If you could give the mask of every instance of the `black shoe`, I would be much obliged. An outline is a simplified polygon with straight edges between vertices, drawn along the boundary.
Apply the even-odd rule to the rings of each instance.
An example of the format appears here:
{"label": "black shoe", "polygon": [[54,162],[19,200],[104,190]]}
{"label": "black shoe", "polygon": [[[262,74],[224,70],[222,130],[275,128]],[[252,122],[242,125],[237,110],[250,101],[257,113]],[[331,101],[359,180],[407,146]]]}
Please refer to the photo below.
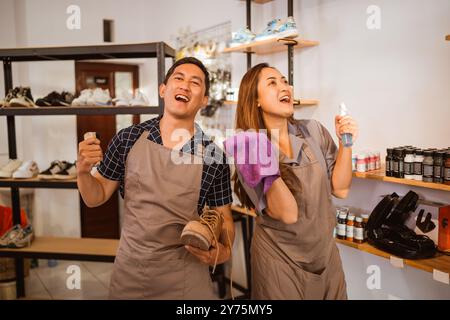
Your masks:
{"label": "black shoe", "polygon": [[59,98],[59,94],[55,91],[53,91],[43,98],[41,98],[36,101],[36,105],[43,107],[45,107],[52,106],[54,101],[55,100]]}

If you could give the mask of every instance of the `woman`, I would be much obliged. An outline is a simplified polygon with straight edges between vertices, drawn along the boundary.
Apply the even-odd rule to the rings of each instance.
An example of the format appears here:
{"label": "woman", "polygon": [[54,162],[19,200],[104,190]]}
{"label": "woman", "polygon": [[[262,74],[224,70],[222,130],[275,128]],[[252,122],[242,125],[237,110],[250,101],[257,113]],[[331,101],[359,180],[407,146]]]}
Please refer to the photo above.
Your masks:
{"label": "woman", "polygon": [[[355,139],[358,133],[357,123],[349,116],[335,116],[336,133],[339,140],[339,148],[337,148],[330,134],[319,122],[312,120],[294,120],[292,88],[278,70],[264,63],[256,65],[245,74],[240,85],[236,119],[237,129],[247,130],[254,129],[261,133],[260,129],[266,129],[268,135],[272,137],[273,150],[279,151],[279,174],[272,177],[270,185],[260,183],[256,188],[250,187],[243,175],[242,166],[236,165],[237,172],[234,176],[235,190],[244,206],[256,208],[258,215],[251,251],[252,273],[252,299],[347,299],[346,285],[339,253],[333,237],[333,231],[336,222],[334,209],[331,199],[332,194],[339,198],[345,198],[351,185],[352,173],[351,147],[344,147],[340,140],[343,133],[351,133]],[[255,173],[254,167],[248,172]]]}

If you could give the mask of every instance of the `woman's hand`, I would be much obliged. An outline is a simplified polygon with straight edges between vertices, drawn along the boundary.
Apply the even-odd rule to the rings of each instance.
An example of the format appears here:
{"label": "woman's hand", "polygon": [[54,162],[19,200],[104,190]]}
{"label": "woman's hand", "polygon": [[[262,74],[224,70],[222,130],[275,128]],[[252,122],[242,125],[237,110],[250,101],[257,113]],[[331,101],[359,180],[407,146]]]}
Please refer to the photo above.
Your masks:
{"label": "woman's hand", "polygon": [[189,252],[198,258],[201,262],[209,265],[214,267],[216,260],[216,256],[218,253],[217,261],[217,265],[224,263],[230,259],[231,255],[231,249],[218,241],[218,246],[214,240],[213,244],[209,250],[202,250],[198,248],[187,245],[185,247]]}
{"label": "woman's hand", "polygon": [[345,116],[339,116],[339,115],[335,117],[335,126],[336,134],[340,142],[341,142],[342,137],[341,137],[343,133],[348,133],[352,134],[352,141],[355,142],[358,136],[359,132],[359,130],[357,122],[350,116],[349,115]]}

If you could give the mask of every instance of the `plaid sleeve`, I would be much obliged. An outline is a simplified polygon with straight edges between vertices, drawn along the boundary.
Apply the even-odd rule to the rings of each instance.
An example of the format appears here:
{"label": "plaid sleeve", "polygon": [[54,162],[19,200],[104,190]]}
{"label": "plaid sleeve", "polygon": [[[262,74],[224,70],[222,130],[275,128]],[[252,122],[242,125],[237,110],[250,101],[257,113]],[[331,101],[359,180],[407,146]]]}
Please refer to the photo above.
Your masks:
{"label": "plaid sleeve", "polygon": [[125,149],[123,135],[123,129],[115,135],[109,144],[103,159],[99,165],[97,169],[100,174],[104,177],[110,180],[119,181],[123,180],[125,169],[124,159]]}
{"label": "plaid sleeve", "polygon": [[232,203],[232,196],[230,172],[230,168],[228,164],[224,163],[217,164],[216,173],[214,179],[208,191],[207,196],[207,202],[208,206],[213,207],[218,207],[226,205]]}

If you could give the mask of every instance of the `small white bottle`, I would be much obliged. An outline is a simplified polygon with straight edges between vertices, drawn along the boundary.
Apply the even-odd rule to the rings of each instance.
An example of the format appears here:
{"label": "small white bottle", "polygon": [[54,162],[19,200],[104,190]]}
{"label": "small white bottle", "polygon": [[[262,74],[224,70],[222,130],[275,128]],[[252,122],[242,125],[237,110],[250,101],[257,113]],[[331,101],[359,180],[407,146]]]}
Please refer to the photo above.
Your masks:
{"label": "small white bottle", "polygon": [[[352,147],[353,144],[352,139],[352,134],[348,133],[344,133],[341,137],[344,147]],[[340,116],[344,116],[348,115],[348,110],[345,104],[343,103],[342,102],[339,106],[339,112]]]}

